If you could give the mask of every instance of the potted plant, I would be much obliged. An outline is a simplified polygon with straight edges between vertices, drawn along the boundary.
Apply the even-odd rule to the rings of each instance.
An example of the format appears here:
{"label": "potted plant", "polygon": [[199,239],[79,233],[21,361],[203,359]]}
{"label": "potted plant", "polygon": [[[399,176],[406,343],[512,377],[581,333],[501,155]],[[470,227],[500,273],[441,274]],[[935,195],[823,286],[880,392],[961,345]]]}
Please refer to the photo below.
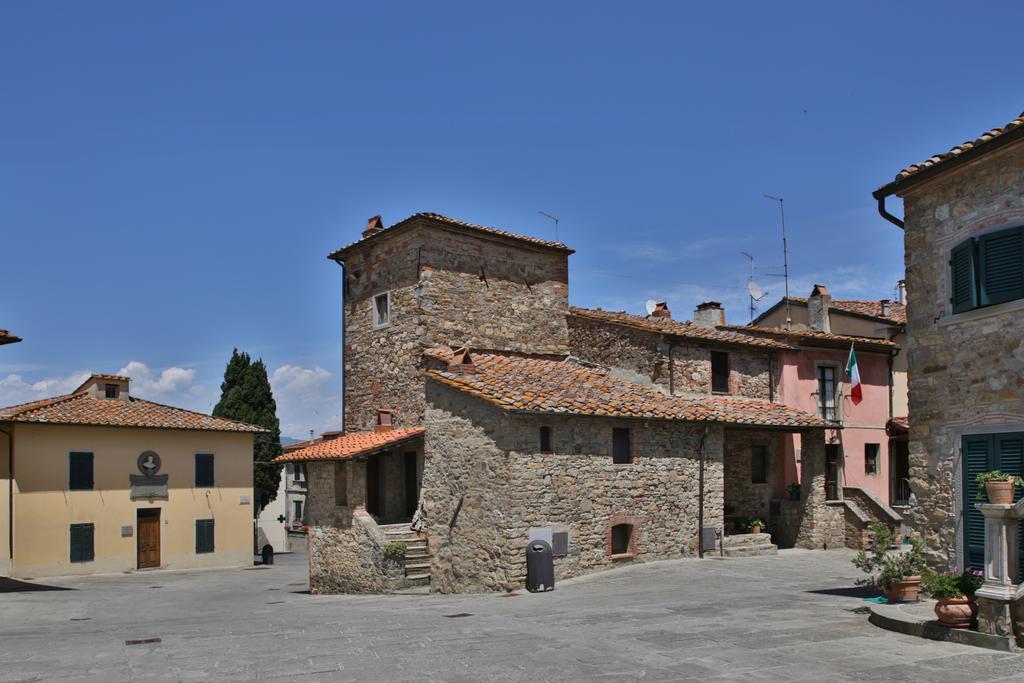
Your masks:
{"label": "potted plant", "polygon": [[961,572],[955,570],[951,572],[931,572],[924,575],[921,584],[921,589],[936,600],[934,611],[940,624],[948,628],[970,628],[977,616],[977,606],[973,595],[983,582],[983,574],[979,571],[967,569]]}
{"label": "potted plant", "polygon": [[793,501],[800,501],[800,493],[801,489],[799,484],[794,483],[787,486],[786,489],[788,500]]}
{"label": "potted plant", "polygon": [[1024,480],[1017,476],[1007,474],[997,470],[980,473],[976,478],[978,485],[977,499],[981,500],[983,491],[991,504],[1012,504],[1016,486],[1024,486]]}
{"label": "potted plant", "polygon": [[893,549],[893,535],[890,529],[883,524],[869,524],[869,529],[874,535],[873,541],[867,550],[860,551],[853,560],[853,564],[867,574],[868,578],[856,581],[858,585],[872,586],[884,592],[890,603],[917,600],[921,581],[921,575],[926,569],[923,541],[915,539],[907,549]]}
{"label": "potted plant", "polygon": [[767,525],[760,519],[756,518],[752,518],[747,521],[747,529],[749,533],[754,534],[760,534],[762,530]]}

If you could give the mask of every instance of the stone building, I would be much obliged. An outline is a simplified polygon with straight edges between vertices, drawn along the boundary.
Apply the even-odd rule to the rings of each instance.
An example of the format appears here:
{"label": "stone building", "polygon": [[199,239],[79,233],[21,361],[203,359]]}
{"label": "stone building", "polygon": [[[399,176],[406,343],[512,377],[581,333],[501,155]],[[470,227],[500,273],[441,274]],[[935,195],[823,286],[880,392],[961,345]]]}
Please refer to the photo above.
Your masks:
{"label": "stone building", "polygon": [[[313,592],[364,592],[425,585],[443,592],[506,590],[521,587],[525,576],[524,549],[531,538],[551,539],[559,578],[631,561],[698,555],[702,528],[707,549],[732,532],[729,516],[768,516],[782,486],[776,465],[781,435],[797,435],[802,452],[802,499],[774,512],[781,543],[815,549],[843,543],[843,514],[825,504],[825,422],[814,415],[773,402],[773,353],[788,346],[784,341],[716,329],[714,307],[707,308],[707,323],[675,323],[568,307],[567,258],[573,251],[563,245],[429,214],[418,214],[387,229],[373,217],[361,240],[330,255],[345,267],[345,435],[282,455],[278,462],[304,462],[308,473],[306,520],[310,527],[310,585]],[[390,561],[395,543],[405,545],[404,571]],[[645,366],[644,352],[671,349]],[[657,329],[658,324],[686,327],[686,335]],[[729,370],[724,374],[717,354],[724,348]],[[770,544],[767,535],[745,542]]]}
{"label": "stone building", "polygon": [[[992,469],[1024,475],[1024,267],[1024,115],[1003,126],[900,172],[893,181],[874,191],[881,216],[905,230],[905,254],[908,291],[907,352],[909,367],[909,444],[911,485],[917,503],[910,511],[911,524],[923,536],[934,563],[981,568],[984,556],[984,519],[974,507],[977,473]],[[892,216],[885,204],[890,195],[903,198],[904,220]]]}

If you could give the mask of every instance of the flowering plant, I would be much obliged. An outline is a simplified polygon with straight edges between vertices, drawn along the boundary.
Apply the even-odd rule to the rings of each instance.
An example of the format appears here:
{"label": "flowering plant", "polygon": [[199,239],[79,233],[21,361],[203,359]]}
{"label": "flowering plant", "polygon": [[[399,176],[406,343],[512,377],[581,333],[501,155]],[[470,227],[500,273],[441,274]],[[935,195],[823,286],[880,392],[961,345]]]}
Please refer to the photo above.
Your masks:
{"label": "flowering plant", "polygon": [[970,569],[962,570],[954,569],[948,572],[928,572],[922,579],[922,589],[934,598],[939,599],[961,598],[967,596],[973,596],[975,592],[982,584],[984,580],[983,572]]}
{"label": "flowering plant", "polygon": [[999,470],[992,470],[977,475],[976,479],[978,486],[978,490],[976,498],[983,501],[985,492],[985,483],[992,481],[1008,481],[1013,482],[1014,486],[1020,486],[1024,487],[1024,480],[1020,477],[1004,473]]}

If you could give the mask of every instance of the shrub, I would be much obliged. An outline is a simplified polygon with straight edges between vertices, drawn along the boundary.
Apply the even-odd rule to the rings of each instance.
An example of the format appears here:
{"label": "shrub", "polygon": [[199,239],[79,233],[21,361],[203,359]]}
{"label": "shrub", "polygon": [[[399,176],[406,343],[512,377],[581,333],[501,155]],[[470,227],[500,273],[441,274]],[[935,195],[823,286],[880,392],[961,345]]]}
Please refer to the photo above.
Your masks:
{"label": "shrub", "polygon": [[385,558],[391,560],[404,560],[405,554],[405,546],[403,543],[396,541],[386,543],[383,547],[383,553]]}
{"label": "shrub", "polygon": [[745,526],[747,530],[751,530],[755,527],[760,527],[762,530],[766,528],[766,525],[763,520],[756,518],[752,518],[747,520]]}
{"label": "shrub", "polygon": [[924,555],[924,543],[919,539],[914,540],[908,550],[893,550],[893,535],[890,529],[884,525],[876,523],[868,527],[874,535],[873,545],[866,551],[859,551],[852,562],[856,567],[869,574],[868,578],[857,580],[856,584],[870,586],[883,590],[894,580],[899,581],[902,577],[922,574],[927,567]]}

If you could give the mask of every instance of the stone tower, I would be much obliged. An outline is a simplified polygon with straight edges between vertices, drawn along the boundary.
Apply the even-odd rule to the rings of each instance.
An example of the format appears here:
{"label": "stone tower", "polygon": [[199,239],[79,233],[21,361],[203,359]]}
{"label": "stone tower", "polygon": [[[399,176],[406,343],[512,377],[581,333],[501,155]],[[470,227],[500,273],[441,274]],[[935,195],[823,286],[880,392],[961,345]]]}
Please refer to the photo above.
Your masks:
{"label": "stone tower", "polygon": [[423,349],[441,345],[559,355],[569,353],[565,312],[568,302],[568,256],[574,251],[561,244],[467,223],[429,213],[418,213],[386,229],[378,215],[370,219],[360,240],[328,255],[344,266],[344,400],[345,432],[371,430],[379,407],[394,409],[397,426],[421,424],[425,407],[423,379],[419,375]]}

